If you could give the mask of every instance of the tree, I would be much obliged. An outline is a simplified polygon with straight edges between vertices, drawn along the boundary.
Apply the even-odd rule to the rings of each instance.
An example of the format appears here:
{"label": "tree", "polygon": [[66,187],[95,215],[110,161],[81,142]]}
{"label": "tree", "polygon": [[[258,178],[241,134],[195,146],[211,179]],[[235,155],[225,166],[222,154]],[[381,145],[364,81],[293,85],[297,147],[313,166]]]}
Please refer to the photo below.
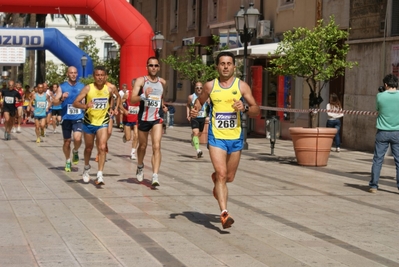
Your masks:
{"label": "tree", "polygon": [[[274,74],[283,75],[290,75],[304,78],[310,89],[309,102],[309,108],[319,108],[320,104],[323,100],[320,95],[321,91],[331,78],[335,78],[344,75],[346,67],[350,69],[357,65],[357,62],[352,62],[346,61],[346,57],[349,50],[349,45],[344,43],[350,34],[346,31],[340,30],[335,23],[334,16],[330,16],[330,21],[327,25],[323,26],[323,20],[319,20],[316,27],[312,30],[300,27],[284,33],[284,37],[276,50],[275,54],[279,57],[270,61],[272,66],[267,69]],[[315,117],[313,112],[311,112],[309,122],[311,127],[315,127]]]}
{"label": "tree", "polygon": [[[108,76],[108,81],[113,84],[118,85],[119,81],[120,67],[120,52],[117,53],[117,57],[115,59],[109,58],[103,61],[99,58],[99,50],[96,46],[96,40],[92,36],[88,36],[79,44],[79,48],[80,48],[91,57],[94,66],[104,65],[107,70]],[[92,75],[88,75],[88,77],[84,78],[80,78],[80,82],[87,84],[94,82]]]}
{"label": "tree", "polygon": [[[182,79],[191,81],[192,84],[194,84],[198,81],[204,83],[219,76],[216,70],[213,65],[208,65],[203,62],[202,56],[196,53],[196,49],[198,46],[198,44],[194,44],[188,46],[183,55],[179,56],[173,55],[169,55],[166,59],[160,60],[169,65],[178,72],[181,78]],[[214,45],[209,46],[205,46],[204,49],[209,53],[213,52],[214,46],[218,45],[219,41],[217,36],[213,36]]]}
{"label": "tree", "polygon": [[67,71],[67,67],[65,64],[57,65],[52,61],[47,61],[46,64],[46,81],[48,84],[52,84],[56,83],[60,84],[66,80],[66,75],[65,75]]}

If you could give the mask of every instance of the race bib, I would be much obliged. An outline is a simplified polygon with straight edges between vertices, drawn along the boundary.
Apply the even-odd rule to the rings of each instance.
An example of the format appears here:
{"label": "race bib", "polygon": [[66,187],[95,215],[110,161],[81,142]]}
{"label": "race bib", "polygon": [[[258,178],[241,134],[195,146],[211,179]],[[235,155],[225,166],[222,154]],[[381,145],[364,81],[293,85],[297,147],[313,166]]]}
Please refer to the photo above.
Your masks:
{"label": "race bib", "polygon": [[108,98],[94,98],[92,99],[93,105],[92,109],[96,110],[100,110],[105,109],[107,108],[108,100]]}
{"label": "race bib", "polygon": [[160,96],[156,95],[149,95],[148,99],[144,101],[144,105],[147,107],[160,108],[161,106],[161,100]]}
{"label": "race bib", "polygon": [[47,102],[45,101],[39,101],[37,102],[36,103],[36,107],[42,109],[47,107]]}
{"label": "race bib", "polygon": [[69,115],[73,115],[80,114],[81,112],[81,110],[72,106],[72,104],[68,104],[67,107],[67,114]]}
{"label": "race bib", "polygon": [[204,117],[205,111],[201,110],[200,112],[199,110],[197,117]]}
{"label": "race bib", "polygon": [[14,104],[14,97],[6,96],[4,98],[4,102],[7,104]]}
{"label": "race bib", "polygon": [[129,114],[138,114],[139,112],[139,107],[137,106],[129,106],[128,111]]}
{"label": "race bib", "polygon": [[238,119],[236,111],[231,113],[229,112],[218,113],[218,111],[215,116],[215,122],[216,128],[221,129],[233,129],[237,127]]}

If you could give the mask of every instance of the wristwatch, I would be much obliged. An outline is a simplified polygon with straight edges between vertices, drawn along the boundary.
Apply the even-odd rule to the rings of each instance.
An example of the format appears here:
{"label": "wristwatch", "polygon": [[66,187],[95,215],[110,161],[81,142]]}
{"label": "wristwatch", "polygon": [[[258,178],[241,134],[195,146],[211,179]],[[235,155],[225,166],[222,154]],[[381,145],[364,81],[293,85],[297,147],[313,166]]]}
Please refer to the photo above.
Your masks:
{"label": "wristwatch", "polygon": [[249,110],[249,106],[245,104],[244,107],[244,111],[242,112],[247,113]]}

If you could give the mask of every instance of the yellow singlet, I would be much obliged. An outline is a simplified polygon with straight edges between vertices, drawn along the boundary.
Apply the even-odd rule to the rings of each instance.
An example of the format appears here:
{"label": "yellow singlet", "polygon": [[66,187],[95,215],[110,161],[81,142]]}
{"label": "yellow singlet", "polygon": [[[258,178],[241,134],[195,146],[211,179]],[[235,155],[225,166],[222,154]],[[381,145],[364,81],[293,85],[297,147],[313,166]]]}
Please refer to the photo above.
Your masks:
{"label": "yellow singlet", "polygon": [[232,106],[234,102],[233,99],[239,101],[242,97],[239,87],[239,79],[236,77],[233,83],[229,88],[222,88],[219,83],[218,79],[214,79],[214,84],[211,92],[210,97],[212,105],[211,112],[211,130],[216,139],[223,139],[230,140],[239,139],[241,135],[241,113],[234,110]]}
{"label": "yellow singlet", "polygon": [[96,126],[100,126],[104,124],[108,124],[110,119],[109,112],[108,114],[109,106],[109,100],[110,94],[107,84],[100,90],[95,87],[93,83],[89,85],[90,89],[86,97],[86,103],[93,102],[93,107],[86,110],[84,118],[84,124],[90,124]]}

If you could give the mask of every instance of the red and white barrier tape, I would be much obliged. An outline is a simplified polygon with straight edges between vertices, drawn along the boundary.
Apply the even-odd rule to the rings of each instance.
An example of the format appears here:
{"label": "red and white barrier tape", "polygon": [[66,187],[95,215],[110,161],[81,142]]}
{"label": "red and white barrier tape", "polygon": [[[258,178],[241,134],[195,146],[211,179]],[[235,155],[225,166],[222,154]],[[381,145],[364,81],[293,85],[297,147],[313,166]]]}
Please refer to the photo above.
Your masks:
{"label": "red and white barrier tape", "polygon": [[[293,113],[306,113],[315,112],[313,113],[323,112],[328,113],[326,112],[333,113],[341,113],[351,115],[360,115],[373,116],[377,116],[379,112],[373,111],[366,111],[346,110],[337,110],[317,109],[302,109],[284,108],[265,106],[260,106],[261,111],[262,110],[267,110],[284,112]],[[176,106],[185,106],[188,104],[184,103],[173,103],[165,102],[165,104],[168,104]]]}

